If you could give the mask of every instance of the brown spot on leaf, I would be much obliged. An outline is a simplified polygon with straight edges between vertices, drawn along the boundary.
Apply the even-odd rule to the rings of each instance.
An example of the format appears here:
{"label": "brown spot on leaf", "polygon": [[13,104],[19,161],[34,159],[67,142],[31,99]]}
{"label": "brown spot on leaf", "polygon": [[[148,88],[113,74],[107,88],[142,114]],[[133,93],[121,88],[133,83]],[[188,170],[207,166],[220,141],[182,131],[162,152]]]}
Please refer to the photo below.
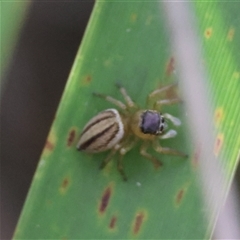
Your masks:
{"label": "brown spot on leaf", "polygon": [[51,151],[55,148],[54,147],[53,143],[48,140],[47,140],[45,144],[45,147],[43,147],[47,150]]}
{"label": "brown spot on leaf", "polygon": [[61,187],[65,189],[69,184],[69,182],[68,178],[65,178],[62,183]]}
{"label": "brown spot on leaf", "polygon": [[73,129],[71,130],[70,131],[68,135],[67,142],[67,146],[71,146],[73,143],[75,139],[76,133],[77,132]]}
{"label": "brown spot on leaf", "polygon": [[115,216],[113,216],[110,221],[109,227],[110,229],[114,229],[116,225],[117,217]]}
{"label": "brown spot on leaf", "polygon": [[191,183],[192,182],[186,182],[177,192],[174,198],[174,202],[176,207],[179,207],[181,203],[182,203],[188,189]]}
{"label": "brown spot on leaf", "polygon": [[232,41],[235,33],[235,29],[232,27],[231,27],[228,32],[227,36],[227,40],[230,41]]}
{"label": "brown spot on leaf", "polygon": [[134,22],[132,23],[136,22],[137,18],[137,14],[136,15],[135,13],[131,14],[131,18],[130,16],[131,22]]}
{"label": "brown spot on leaf", "polygon": [[135,217],[133,227],[133,231],[134,235],[137,235],[141,229],[143,222],[144,221],[146,217],[144,212],[138,212],[136,216]]}
{"label": "brown spot on leaf", "polygon": [[182,201],[183,197],[185,193],[185,189],[180,189],[177,194],[176,197],[176,204],[179,205],[180,205],[180,204]]}
{"label": "brown spot on leaf", "polygon": [[205,37],[205,38],[209,39],[212,35],[213,29],[210,27],[206,29],[204,33]]}
{"label": "brown spot on leaf", "polygon": [[222,107],[218,107],[215,111],[214,116],[214,122],[217,127],[222,123],[224,116],[224,111]]}
{"label": "brown spot on leaf", "polygon": [[92,78],[92,76],[90,75],[86,75],[83,80],[85,84],[89,84],[91,82]]}
{"label": "brown spot on leaf", "polygon": [[162,161],[161,163],[160,160],[156,159],[154,160],[157,162],[154,163],[154,167],[156,170],[162,167],[163,165]]}
{"label": "brown spot on leaf", "polygon": [[166,68],[166,75],[169,76],[172,74],[175,68],[174,64],[175,62],[173,57],[171,57],[168,62]]}
{"label": "brown spot on leaf", "polygon": [[107,187],[103,193],[103,194],[101,198],[99,209],[100,214],[103,214],[106,210],[107,206],[108,206],[112,191],[111,187]]}
{"label": "brown spot on leaf", "polygon": [[216,141],[215,139],[214,151],[214,155],[217,156],[218,156],[220,151],[222,148],[223,143],[224,139],[224,135],[221,133],[220,132],[217,136]]}
{"label": "brown spot on leaf", "polygon": [[70,181],[68,177],[65,177],[62,182],[60,188],[61,195],[62,194],[64,194],[67,190],[69,186]]}
{"label": "brown spot on leaf", "polygon": [[53,130],[53,128],[49,134],[44,147],[43,154],[45,155],[49,155],[54,150],[56,143],[56,138]]}

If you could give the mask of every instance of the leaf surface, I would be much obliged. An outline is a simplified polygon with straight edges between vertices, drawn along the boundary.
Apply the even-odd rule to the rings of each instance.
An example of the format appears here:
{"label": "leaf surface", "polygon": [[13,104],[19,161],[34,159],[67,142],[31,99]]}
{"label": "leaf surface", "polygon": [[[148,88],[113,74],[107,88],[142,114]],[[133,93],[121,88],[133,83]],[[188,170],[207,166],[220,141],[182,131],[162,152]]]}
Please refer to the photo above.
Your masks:
{"label": "leaf surface", "polygon": [[[15,233],[15,238],[62,239],[126,239],[130,238],[151,239],[196,239],[209,238],[212,229],[208,230],[205,219],[201,193],[196,175],[197,171],[198,149],[192,146],[186,123],[186,113],[183,105],[169,106],[161,109],[182,119],[183,125],[177,129],[178,133],[177,137],[161,141],[162,146],[174,148],[190,154],[188,159],[168,155],[158,154],[151,150],[149,152],[160,159],[164,165],[159,169],[155,169],[152,164],[139,154],[139,145],[130,151],[124,158],[124,168],[128,178],[128,182],[123,182],[117,170],[116,163],[116,155],[103,171],[98,168],[107,153],[90,155],[77,151],[75,147],[81,130],[90,118],[105,109],[114,107],[110,103],[93,96],[92,92],[103,93],[122,100],[122,96],[114,85],[118,81],[125,87],[134,101],[144,109],[147,95],[156,88],[176,81],[178,75],[174,70],[174,54],[171,49],[163,10],[158,2],[103,2],[99,1],[95,5],[83,42],[78,53],[44,149],[30,190]],[[227,9],[214,3],[193,3],[199,22],[199,32],[204,53],[204,60],[210,74],[213,107],[215,111],[213,115],[217,131],[216,144],[213,148],[217,155],[224,155],[226,160],[226,184],[230,184],[236,167],[239,142],[236,126],[239,134],[239,112],[234,111],[233,101],[239,101],[239,56],[233,51],[239,44],[239,34],[234,34],[239,25],[229,15],[226,21]],[[233,33],[231,38],[229,31]]]}

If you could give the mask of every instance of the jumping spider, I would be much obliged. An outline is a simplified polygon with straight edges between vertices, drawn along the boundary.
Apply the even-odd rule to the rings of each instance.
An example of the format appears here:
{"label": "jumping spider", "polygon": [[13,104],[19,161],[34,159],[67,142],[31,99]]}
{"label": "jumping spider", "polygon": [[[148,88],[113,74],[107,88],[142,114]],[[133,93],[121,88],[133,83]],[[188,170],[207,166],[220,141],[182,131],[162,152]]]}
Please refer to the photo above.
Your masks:
{"label": "jumping spider", "polygon": [[[159,139],[164,139],[176,137],[177,132],[171,129],[167,131],[168,127],[165,119],[169,120],[173,125],[177,126],[181,125],[181,121],[177,118],[167,113],[162,113],[158,111],[161,106],[166,105],[171,105],[180,102],[179,98],[168,98],[156,101],[154,99],[163,93],[169,90],[175,86],[175,84],[169,85],[155,90],[148,95],[147,102],[147,109],[141,109],[134,103],[123,87],[119,83],[117,86],[121,93],[126,103],[124,103],[110,96],[104,95],[96,92],[94,95],[104,99],[118,107],[120,111],[113,109],[108,109],[99,113],[88,122],[83,129],[77,144],[77,149],[80,151],[84,151],[90,153],[99,153],[107,150],[111,150],[108,156],[101,164],[101,168],[104,168],[107,164],[117,152],[121,155],[118,159],[118,169],[124,180],[127,180],[122,163],[123,157],[128,151],[132,149],[138,140],[142,140],[142,144],[140,148],[140,154],[153,163],[156,168],[160,166],[161,162],[146,151],[151,144],[155,151],[159,153],[175,155],[183,157],[187,157],[187,155],[174,149],[163,147],[159,144]],[[155,101],[151,104],[151,100]]]}

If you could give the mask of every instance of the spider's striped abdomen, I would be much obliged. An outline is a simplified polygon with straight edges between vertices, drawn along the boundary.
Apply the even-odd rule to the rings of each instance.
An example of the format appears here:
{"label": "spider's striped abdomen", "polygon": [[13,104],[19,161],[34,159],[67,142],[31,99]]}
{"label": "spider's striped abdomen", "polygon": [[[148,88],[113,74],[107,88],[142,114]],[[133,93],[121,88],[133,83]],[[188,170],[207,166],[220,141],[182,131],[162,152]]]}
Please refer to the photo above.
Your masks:
{"label": "spider's striped abdomen", "polygon": [[101,112],[91,119],[86,125],[83,129],[82,133],[81,133],[79,141],[77,145],[77,149],[88,152],[93,153],[101,152],[112,148],[123,138],[124,134],[124,126],[121,117],[119,113],[116,109],[108,109]]}

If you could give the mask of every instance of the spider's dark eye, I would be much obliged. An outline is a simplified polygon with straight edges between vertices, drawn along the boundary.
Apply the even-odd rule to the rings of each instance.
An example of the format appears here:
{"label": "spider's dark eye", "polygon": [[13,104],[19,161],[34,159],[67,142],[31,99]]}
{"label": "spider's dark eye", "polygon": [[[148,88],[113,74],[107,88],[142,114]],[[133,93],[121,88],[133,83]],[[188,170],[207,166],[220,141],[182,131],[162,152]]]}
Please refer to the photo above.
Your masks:
{"label": "spider's dark eye", "polygon": [[159,112],[148,110],[142,114],[142,120],[141,125],[140,127],[142,132],[146,134],[153,134],[155,135],[161,133],[163,130],[163,125],[164,121],[162,117]]}

